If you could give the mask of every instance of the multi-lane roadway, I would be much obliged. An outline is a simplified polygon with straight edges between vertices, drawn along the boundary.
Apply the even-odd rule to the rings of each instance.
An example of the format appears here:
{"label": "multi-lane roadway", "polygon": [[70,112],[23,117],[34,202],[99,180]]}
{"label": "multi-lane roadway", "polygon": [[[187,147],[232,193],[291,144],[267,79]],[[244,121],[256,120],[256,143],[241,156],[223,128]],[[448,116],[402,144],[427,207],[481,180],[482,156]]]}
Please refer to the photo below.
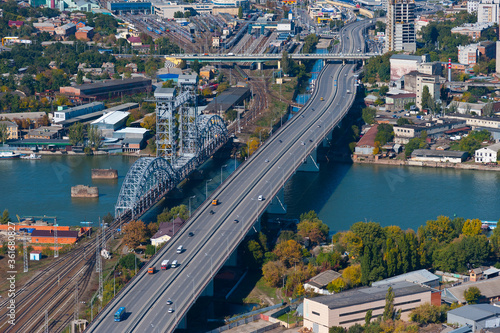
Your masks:
{"label": "multi-lane roadway", "polygon": [[[255,223],[258,217],[265,209],[268,203],[303,162],[313,163],[309,155],[323,139],[340,121],[350,108],[354,99],[355,79],[353,74],[354,64],[335,63],[326,65],[318,77],[315,89],[309,101],[298,114],[278,131],[245,163],[234,172],[191,217],[182,231],[169,241],[148,266],[155,266],[158,272],[149,275],[144,268],[108,305],[90,325],[85,332],[172,332],[197,298]],[[342,28],[343,40],[342,51],[355,53],[358,49],[363,49],[363,29],[371,21],[360,21]],[[163,259],[178,260],[180,267],[160,270],[160,264]],[[127,314],[124,321],[118,322],[113,321],[113,314],[122,306],[126,307]],[[209,205],[213,198],[217,198],[220,203],[216,206]],[[186,249],[179,255],[176,250],[180,244]],[[259,201],[259,196],[263,196],[263,200]]]}

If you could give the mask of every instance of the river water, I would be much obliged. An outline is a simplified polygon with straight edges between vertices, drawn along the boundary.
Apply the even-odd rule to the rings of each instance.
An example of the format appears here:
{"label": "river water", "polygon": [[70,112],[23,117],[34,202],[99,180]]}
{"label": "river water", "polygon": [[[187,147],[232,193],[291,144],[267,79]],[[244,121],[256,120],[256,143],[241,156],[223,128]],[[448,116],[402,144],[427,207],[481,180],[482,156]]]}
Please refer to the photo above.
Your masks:
{"label": "river water", "polygon": [[[498,185],[500,173],[493,172],[430,168],[372,165],[356,165],[327,162],[321,164],[319,173],[298,172],[287,184],[285,190],[285,203],[287,207],[287,217],[296,218],[303,212],[315,210],[332,231],[346,230],[356,221],[374,221],[385,225],[398,225],[403,228],[416,228],[430,219],[434,219],[439,215],[458,216],[488,220],[498,220],[500,216],[500,189]],[[116,200],[125,175],[136,158],[124,156],[50,156],[44,155],[42,159],[34,161],[20,160],[0,160],[0,210],[8,209],[14,221],[16,214],[23,216],[57,216],[60,225],[78,225],[83,221],[95,221],[109,212],[113,213]],[[151,221],[165,206],[174,206],[182,203],[189,205],[190,200],[192,211],[205,200],[206,189],[209,194],[220,184],[221,171],[224,180],[235,168],[235,160],[211,160],[202,167],[204,179],[191,182],[182,189],[181,198],[165,200],[143,219]],[[70,188],[78,184],[98,186],[100,194],[99,199],[71,199]],[[91,181],[91,168],[116,168],[120,178],[115,181]]]}

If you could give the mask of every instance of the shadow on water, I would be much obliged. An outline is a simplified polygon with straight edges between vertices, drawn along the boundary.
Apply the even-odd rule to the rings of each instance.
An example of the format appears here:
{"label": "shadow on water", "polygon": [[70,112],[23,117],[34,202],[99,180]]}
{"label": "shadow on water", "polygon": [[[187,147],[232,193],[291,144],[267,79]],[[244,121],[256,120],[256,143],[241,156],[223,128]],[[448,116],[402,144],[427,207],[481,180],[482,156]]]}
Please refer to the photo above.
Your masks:
{"label": "shadow on water", "polygon": [[297,172],[286,186],[285,191],[285,202],[287,206],[286,218],[298,218],[303,213],[313,210],[319,213],[325,206],[332,195],[352,168],[352,164],[348,163],[328,162],[320,163],[320,172]]}

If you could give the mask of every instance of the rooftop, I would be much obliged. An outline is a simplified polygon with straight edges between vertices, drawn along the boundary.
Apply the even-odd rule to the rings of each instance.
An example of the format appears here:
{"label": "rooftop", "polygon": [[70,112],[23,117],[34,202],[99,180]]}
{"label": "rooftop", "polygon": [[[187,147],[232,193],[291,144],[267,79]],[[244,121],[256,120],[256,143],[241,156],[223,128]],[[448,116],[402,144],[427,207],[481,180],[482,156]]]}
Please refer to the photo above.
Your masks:
{"label": "rooftop", "polygon": [[114,124],[119,122],[128,117],[130,113],[129,112],[117,111],[112,111],[102,116],[96,120],[91,123],[92,124],[102,123],[103,124]]}
{"label": "rooftop", "polygon": [[319,288],[322,288],[326,286],[331,282],[337,278],[342,276],[341,274],[332,270],[327,270],[325,271],[320,273],[309,280],[308,283],[309,284],[313,285]]}
{"label": "rooftop", "polygon": [[396,298],[399,297],[421,293],[426,292],[431,292],[430,288],[417,285],[407,281],[373,287],[368,287],[350,290],[336,294],[316,297],[311,299],[312,300],[328,306],[329,309],[333,309],[367,303],[385,299],[388,288],[392,287]]}
{"label": "rooftop", "polygon": [[151,82],[151,80],[146,78],[140,77],[136,77],[134,78],[127,79],[109,80],[101,82],[100,82],[85,84],[73,86],[73,87],[81,90],[94,89],[104,88],[106,87],[124,85],[122,84],[137,83],[147,81]]}
{"label": "rooftop", "polygon": [[490,279],[486,280],[482,280],[478,282],[473,282],[461,284],[461,285],[449,288],[448,291],[450,293],[459,301],[463,304],[465,302],[464,293],[469,287],[473,286],[478,288],[483,296],[487,298],[491,298],[500,296],[500,277]]}
{"label": "rooftop", "polygon": [[500,308],[489,304],[475,304],[473,305],[468,305],[451,310],[447,313],[457,316],[471,320],[475,321],[479,321],[493,316],[500,316]]}
{"label": "rooftop", "polygon": [[142,128],[131,127],[127,127],[116,131],[115,132],[115,133],[122,134],[142,134],[144,135],[147,131],[148,133],[148,129]]}
{"label": "rooftop", "polygon": [[444,157],[459,158],[464,156],[464,154],[467,155],[468,153],[463,151],[441,150],[421,149],[417,149],[412,152],[412,157]]}
{"label": "rooftop", "polygon": [[66,109],[62,110],[54,111],[55,114],[55,112],[62,113],[66,113],[79,110],[82,109],[86,109],[101,106],[104,110],[104,104],[101,102],[93,102],[91,103],[80,105]]}
{"label": "rooftop", "polygon": [[[57,237],[66,238],[78,238],[79,234],[79,232],[77,231],[73,231],[57,230]],[[53,230],[35,230],[31,233],[31,237],[54,237],[54,233]]]}
{"label": "rooftop", "polygon": [[414,271],[403,274],[372,283],[372,286],[376,286],[393,283],[401,281],[406,281],[415,283],[420,284],[425,284],[439,279],[439,277],[433,274],[424,268],[420,270]]}
{"label": "rooftop", "polygon": [[363,135],[363,136],[359,141],[356,146],[374,146],[375,138],[376,135],[378,131],[378,126],[377,124],[373,126]]}
{"label": "rooftop", "polygon": [[423,62],[423,60],[422,56],[417,56],[401,54],[395,54],[391,56],[390,59],[405,60],[411,60],[419,62]]}
{"label": "rooftop", "polygon": [[171,237],[181,229],[185,222],[184,220],[178,217],[174,220],[173,224],[172,222],[161,222],[158,231],[150,238],[152,239],[156,239],[164,236],[168,236]]}
{"label": "rooftop", "polygon": [[485,148],[490,149],[490,150],[498,152],[500,149],[500,143],[497,143],[486,147],[482,147]]}

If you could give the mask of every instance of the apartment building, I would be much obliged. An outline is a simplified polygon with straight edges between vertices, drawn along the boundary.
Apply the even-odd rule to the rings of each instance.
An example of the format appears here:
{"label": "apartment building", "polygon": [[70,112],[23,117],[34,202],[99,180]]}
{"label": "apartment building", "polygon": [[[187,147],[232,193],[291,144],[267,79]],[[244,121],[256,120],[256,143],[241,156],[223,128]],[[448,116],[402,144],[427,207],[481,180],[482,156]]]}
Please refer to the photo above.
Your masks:
{"label": "apartment building", "polygon": [[386,51],[408,51],[412,52],[416,51],[415,18],[414,12],[415,8],[415,0],[388,0],[386,37],[386,46],[385,44]]}

